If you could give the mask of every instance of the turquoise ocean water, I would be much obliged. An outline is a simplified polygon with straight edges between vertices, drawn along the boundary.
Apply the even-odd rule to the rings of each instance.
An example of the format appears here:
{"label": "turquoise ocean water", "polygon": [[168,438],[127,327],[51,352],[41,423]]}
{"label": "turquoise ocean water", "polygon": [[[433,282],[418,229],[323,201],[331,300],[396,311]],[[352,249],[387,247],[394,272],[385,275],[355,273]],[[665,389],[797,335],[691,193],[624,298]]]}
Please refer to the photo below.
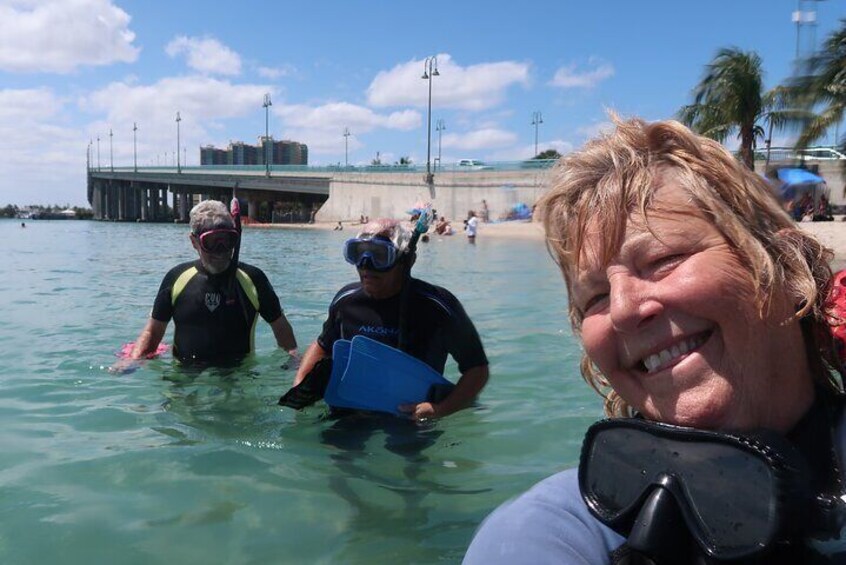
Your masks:
{"label": "turquoise ocean water", "polygon": [[[255,358],[236,368],[188,372],[165,356],[128,375],[116,376],[106,371],[120,345],[135,338],[145,321],[162,276],[172,265],[193,257],[185,226],[58,221],[0,221],[2,248],[0,360],[0,563],[234,563],[458,563],[478,524],[494,507],[546,476],[576,463],[583,433],[601,414],[600,401],[578,377],[579,350],[566,321],[566,296],[559,274],[540,242],[486,239],[482,230],[474,247],[460,235],[422,244],[414,275],[452,290],[477,325],[491,363],[491,379],[477,406],[418,430],[401,430],[413,449],[387,449],[393,439],[381,431],[360,435],[356,445],[334,440],[321,403],[299,414],[275,405],[293,377],[266,324],[258,323]],[[319,333],[329,302],[339,287],[355,279],[355,271],[341,259],[340,244],[354,233],[346,231],[246,230],[241,259],[264,269],[276,289],[303,350]],[[446,375],[454,380],[458,371],[450,360]]]}

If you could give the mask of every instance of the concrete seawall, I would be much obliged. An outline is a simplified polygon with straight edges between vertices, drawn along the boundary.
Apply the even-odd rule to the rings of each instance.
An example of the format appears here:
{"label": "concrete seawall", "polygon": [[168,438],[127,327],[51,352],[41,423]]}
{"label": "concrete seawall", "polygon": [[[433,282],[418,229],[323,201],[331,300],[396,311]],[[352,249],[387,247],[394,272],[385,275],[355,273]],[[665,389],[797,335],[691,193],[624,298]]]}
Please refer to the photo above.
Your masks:
{"label": "concrete seawall", "polygon": [[478,215],[485,199],[492,220],[502,217],[516,204],[523,203],[530,207],[546,192],[550,169],[537,170],[452,172],[436,172],[434,182],[434,198],[432,197],[424,175],[418,172],[382,174],[335,174],[331,180],[329,198],[315,217],[319,221],[357,221],[362,214],[371,217],[404,217],[417,202],[431,202],[438,214],[453,220],[465,218],[468,210],[475,210]]}
{"label": "concrete seawall", "polygon": [[[371,217],[404,217],[417,202],[431,202],[438,213],[452,220],[465,218],[468,210],[475,210],[479,214],[485,199],[492,221],[501,218],[516,204],[524,203],[531,208],[548,189],[551,169],[509,171],[436,172],[433,199],[425,180],[425,175],[419,172],[399,173],[350,174],[336,173],[330,181],[329,197],[315,217],[322,222],[356,221],[363,215]],[[846,190],[841,163],[837,161],[807,161],[806,165],[826,179],[834,205],[846,205]],[[795,166],[794,162],[774,163],[770,166]],[[763,173],[763,161],[756,162],[756,170]]]}

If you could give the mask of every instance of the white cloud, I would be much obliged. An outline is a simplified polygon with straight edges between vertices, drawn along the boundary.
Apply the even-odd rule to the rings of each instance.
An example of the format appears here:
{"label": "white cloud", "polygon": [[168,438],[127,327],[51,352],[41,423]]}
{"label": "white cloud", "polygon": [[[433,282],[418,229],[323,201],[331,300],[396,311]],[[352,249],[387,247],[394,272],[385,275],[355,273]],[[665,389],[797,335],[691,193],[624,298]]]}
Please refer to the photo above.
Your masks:
{"label": "white cloud", "polygon": [[366,107],[344,102],[334,102],[314,107],[303,105],[286,105],[274,106],[274,114],[285,121],[285,138],[295,139],[308,145],[310,154],[343,154],[344,148],[343,130],[349,128],[351,134],[347,141],[350,153],[364,146],[359,140],[359,136],[377,129],[407,131],[419,128],[422,123],[422,116],[416,110],[404,110],[382,115]]}
{"label": "white cloud", "polygon": [[405,131],[420,127],[423,118],[417,111],[411,110],[396,111],[389,114],[379,114],[368,108],[344,102],[335,102],[316,107],[311,107],[303,105],[286,105],[277,109],[273,112],[284,119],[289,126],[297,128],[340,131],[346,126],[354,133],[365,133],[377,128],[384,128]]}
{"label": "white cloud", "polygon": [[69,73],[81,66],[100,66],[120,62],[129,63],[137,60],[139,49],[132,45],[136,35],[129,29],[130,16],[108,0],[8,0],[0,3],[0,70],[15,72],[38,72]]}
{"label": "white cloud", "polygon": [[593,57],[588,60],[587,69],[578,69],[576,64],[574,64],[559,68],[556,72],[550,84],[557,87],[564,88],[590,88],[594,87],[601,82],[611,77],[615,74],[615,68],[609,63],[604,62]]}
{"label": "white cloud", "polygon": [[587,138],[594,138],[600,136],[600,135],[609,133],[613,131],[615,127],[613,123],[608,121],[603,121],[578,128],[577,132],[583,135]]}
{"label": "white cloud", "polygon": [[171,41],[166,47],[166,53],[172,57],[185,54],[186,62],[189,67],[199,72],[207,74],[216,74],[232,76],[240,74],[241,70],[241,59],[238,54],[215,39],[210,37],[202,38],[179,36]]}
{"label": "white cloud", "polygon": [[[99,134],[104,156],[110,128],[114,133],[114,163],[130,163],[134,160],[133,124],[137,122],[137,156],[139,165],[147,165],[169,154],[168,162],[172,161],[175,153],[177,128],[175,121],[177,110],[181,118],[179,125],[180,149],[187,149],[181,155],[189,165],[197,165],[198,147],[212,143],[225,146],[228,140],[222,132],[228,131],[226,120],[256,115],[260,111],[264,94],[270,90],[267,86],[254,84],[240,85],[205,76],[191,76],[163,79],[150,85],[139,85],[116,82],[79,100],[79,108],[97,116],[99,120],[88,124],[82,135],[95,140]],[[242,139],[247,142],[255,142],[262,129],[254,139]]]}
{"label": "white cloud", "polygon": [[[439,76],[432,77],[432,107],[479,110],[495,107],[504,101],[507,89],[514,84],[527,85],[529,80],[529,64],[509,61],[486,63],[462,67],[453,62],[449,54],[441,54],[436,57]],[[421,79],[424,69],[424,60],[413,60],[398,65],[388,71],[380,71],[367,89],[368,104],[378,107],[411,105],[425,108],[428,103],[428,87],[426,81]]]}
{"label": "white cloud", "polygon": [[454,133],[443,135],[443,146],[451,149],[472,150],[488,149],[501,147],[512,144],[516,141],[517,137],[513,132],[495,128],[486,128],[459,134]]}
{"label": "white cloud", "polygon": [[297,73],[296,68],[292,65],[284,65],[280,67],[273,67],[261,66],[257,68],[257,73],[263,78],[274,80],[279,78],[291,76]]}
{"label": "white cloud", "polygon": [[166,78],[149,85],[138,85],[116,82],[80,100],[82,109],[105,114],[105,121],[163,121],[172,122],[177,111],[181,112],[183,118],[192,117],[200,120],[228,118],[246,115],[260,107],[265,93],[270,89],[267,85],[246,84],[238,85],[227,81],[204,76],[187,76],[189,77]]}
{"label": "white cloud", "polygon": [[[65,123],[65,101],[49,89],[39,89],[0,90],[0,153],[5,157],[0,162],[0,204],[12,203],[21,204],[38,203],[42,204],[67,203],[85,204],[84,165],[87,140],[82,140],[78,129]],[[38,191],[27,191],[33,187],[38,187]]]}

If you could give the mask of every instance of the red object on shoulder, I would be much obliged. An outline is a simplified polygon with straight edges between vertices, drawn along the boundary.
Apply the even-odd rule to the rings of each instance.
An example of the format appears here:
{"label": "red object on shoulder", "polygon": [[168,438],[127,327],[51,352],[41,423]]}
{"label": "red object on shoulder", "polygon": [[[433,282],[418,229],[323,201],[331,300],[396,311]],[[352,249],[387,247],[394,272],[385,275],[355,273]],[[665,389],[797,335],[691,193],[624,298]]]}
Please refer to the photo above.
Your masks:
{"label": "red object on shoulder", "polygon": [[829,302],[831,306],[831,314],[830,318],[831,332],[834,339],[836,351],[841,361],[846,365],[846,270],[841,270],[834,274],[832,286],[829,296]]}

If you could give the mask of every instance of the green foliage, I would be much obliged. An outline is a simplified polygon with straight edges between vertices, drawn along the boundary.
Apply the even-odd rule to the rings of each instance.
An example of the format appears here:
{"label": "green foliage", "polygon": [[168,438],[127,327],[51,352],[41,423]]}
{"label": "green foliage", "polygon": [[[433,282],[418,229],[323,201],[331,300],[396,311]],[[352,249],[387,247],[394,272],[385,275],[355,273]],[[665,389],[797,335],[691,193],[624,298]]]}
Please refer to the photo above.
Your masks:
{"label": "green foliage", "polygon": [[22,207],[15,205],[9,204],[4,207],[0,208],[0,218],[15,218],[20,214],[28,212],[34,217],[53,217],[59,215],[60,212],[67,209],[72,209],[75,213],[75,219],[89,219],[93,218],[93,212],[90,208],[76,207],[72,207],[68,204],[60,205],[45,205],[33,204]]}
{"label": "green foliage", "polygon": [[679,111],[679,118],[696,132],[722,142],[735,130],[739,131],[741,159],[750,169],[754,168],[754,151],[757,139],[764,137],[764,132],[758,121],[766,116],[771,108],[767,107],[768,96],[763,91],[762,59],[754,52],[745,52],[732,48],[721,50],[707,67],[704,76],[694,90],[694,102]]}
{"label": "green foliage", "polygon": [[532,158],[539,160],[558,159],[562,156],[557,150],[553,149],[548,149],[544,151]]}

